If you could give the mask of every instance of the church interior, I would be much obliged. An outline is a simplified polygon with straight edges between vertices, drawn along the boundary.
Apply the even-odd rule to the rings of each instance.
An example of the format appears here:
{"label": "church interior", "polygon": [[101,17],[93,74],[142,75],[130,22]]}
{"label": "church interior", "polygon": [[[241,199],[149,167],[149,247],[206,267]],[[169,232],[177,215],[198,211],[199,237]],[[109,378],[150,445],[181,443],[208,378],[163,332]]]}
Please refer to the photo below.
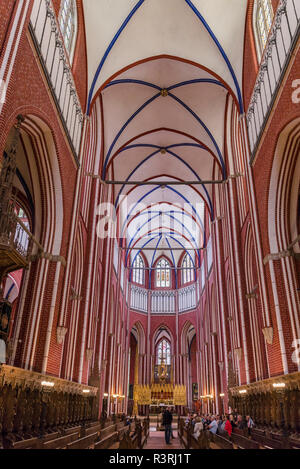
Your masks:
{"label": "church interior", "polygon": [[[0,0],[0,449],[164,449],[168,443],[175,449],[300,449],[300,0]],[[172,438],[167,436],[166,408],[172,416]]]}

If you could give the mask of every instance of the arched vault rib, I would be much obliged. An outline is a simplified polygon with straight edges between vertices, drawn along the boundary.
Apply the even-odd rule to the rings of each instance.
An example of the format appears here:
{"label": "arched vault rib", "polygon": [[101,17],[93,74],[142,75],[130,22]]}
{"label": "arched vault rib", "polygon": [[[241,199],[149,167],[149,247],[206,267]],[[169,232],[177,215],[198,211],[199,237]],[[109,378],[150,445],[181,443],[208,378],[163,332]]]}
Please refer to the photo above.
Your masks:
{"label": "arched vault rib", "polygon": [[[213,30],[200,12],[191,0],[186,0],[184,1],[200,21],[219,52],[221,56],[221,59],[225,64],[233,81],[239,101],[240,112],[243,113],[243,101],[240,86],[233,67],[225,51]],[[129,13],[119,28],[107,47],[101,60],[98,66],[90,87],[87,106],[87,114],[89,114],[92,102],[99,77],[103,67],[108,57],[119,38],[141,6],[144,4],[145,0],[139,0]]]}
{"label": "arched vault rib", "polygon": [[[172,93],[168,92],[168,96],[170,97],[186,110],[198,123],[208,136],[214,147],[217,153],[219,162],[221,164],[222,170],[223,178],[226,179],[226,170],[225,163],[223,158],[222,153],[216,140],[212,132],[200,117],[182,100]],[[131,122],[147,107],[154,101],[158,98],[162,96],[160,92],[150,98],[139,107],[127,120],[122,126],[113,140],[106,155],[104,162],[102,173],[102,177],[105,181],[106,175],[107,167],[110,160],[113,149],[121,136]]]}
{"label": "arched vault rib", "polygon": [[[162,212],[159,212],[156,214],[151,218],[146,220],[136,231],[129,241],[127,251],[126,250],[125,264],[127,263],[128,255],[130,248],[132,243],[136,237],[142,230],[142,229],[150,223],[155,219],[161,216]],[[163,215],[167,216],[172,220],[178,223],[189,234],[190,238],[194,243],[197,250],[199,263],[200,263],[200,253],[198,249],[197,248],[197,242],[196,240],[188,228],[179,220],[171,213],[165,212],[163,212]],[[148,211],[148,212],[142,214],[145,215],[154,213],[152,211]],[[155,228],[160,230],[160,227]]]}
{"label": "arched vault rib", "polygon": [[[170,148],[174,148],[182,146],[190,146],[199,147],[203,149],[204,148],[196,144],[176,144],[178,145],[173,145],[165,147],[164,149],[166,153],[178,159],[181,163],[187,167],[199,182],[201,182],[201,179],[193,168],[181,157],[172,151],[171,152]],[[154,145],[152,145],[155,148],[159,148],[153,152],[141,161],[127,177],[125,180],[127,183],[139,168],[144,164],[160,152],[161,148]],[[203,189],[204,189],[211,212],[213,212],[213,208],[211,199],[207,190],[204,183],[202,185]],[[125,187],[125,184],[123,184],[116,198],[115,207],[117,208],[119,201],[119,199]],[[123,152],[131,147],[127,147],[122,150]],[[140,145],[141,147],[144,145]]]}
{"label": "arched vault rib", "polygon": [[[152,189],[142,196],[131,209],[128,214],[124,222],[123,223],[121,230],[121,236],[124,231],[124,228],[130,218],[130,217],[137,207],[142,203],[145,198],[152,194],[160,189],[160,187],[154,187],[156,188]],[[202,221],[197,211],[192,203],[182,194],[171,186],[165,186],[167,189],[171,191],[177,195],[189,205],[199,222],[202,227],[203,225]],[[204,244],[206,244],[206,239],[205,232],[203,229],[204,235]],[[200,194],[194,189],[198,194],[202,199],[202,195]]]}

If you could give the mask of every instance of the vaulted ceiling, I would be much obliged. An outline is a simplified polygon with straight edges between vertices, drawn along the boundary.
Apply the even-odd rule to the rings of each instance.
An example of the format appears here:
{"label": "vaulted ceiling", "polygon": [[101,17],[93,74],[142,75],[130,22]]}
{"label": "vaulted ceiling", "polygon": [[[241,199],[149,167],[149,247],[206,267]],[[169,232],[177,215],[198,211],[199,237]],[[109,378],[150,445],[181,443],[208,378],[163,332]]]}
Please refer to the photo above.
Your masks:
{"label": "vaulted ceiling", "polygon": [[[226,101],[228,94],[232,96],[239,110],[244,112],[241,93],[245,19],[248,0],[84,0],[87,41],[89,88],[88,112],[92,111],[93,105],[101,93],[103,108],[103,121],[104,163],[101,176],[104,180],[143,182],[167,182],[164,186],[152,184],[138,185],[114,184],[114,200],[129,247],[137,249],[148,247],[144,252],[151,266],[163,252],[176,264],[183,251],[177,249],[190,249],[203,246],[207,241],[204,231],[204,209],[205,205],[213,219],[213,184],[200,182],[227,178],[224,154],[224,137]],[[125,207],[134,207],[138,201],[146,206],[139,215]],[[195,182],[189,185],[174,185],[175,182]],[[200,254],[190,250],[192,258]],[[131,257],[132,261],[138,251],[134,250]],[[124,194],[129,197],[124,201]]]}

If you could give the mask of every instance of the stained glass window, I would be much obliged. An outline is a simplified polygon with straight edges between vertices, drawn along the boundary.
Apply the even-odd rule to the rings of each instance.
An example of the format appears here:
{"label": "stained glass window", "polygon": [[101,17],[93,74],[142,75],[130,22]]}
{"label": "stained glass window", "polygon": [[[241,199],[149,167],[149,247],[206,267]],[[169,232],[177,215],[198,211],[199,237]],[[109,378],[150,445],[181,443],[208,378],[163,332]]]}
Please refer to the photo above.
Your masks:
{"label": "stained glass window", "polygon": [[133,269],[133,282],[142,285],[144,285],[144,271],[145,265],[142,257],[139,253],[134,262]]}
{"label": "stained glass window", "polygon": [[157,364],[160,365],[164,364],[167,365],[171,365],[171,350],[170,343],[165,339],[164,339],[158,344],[157,351]]}
{"label": "stained glass window", "polygon": [[171,271],[169,262],[166,259],[162,258],[158,263],[156,267],[156,287],[163,288],[170,287],[171,281]]}
{"label": "stained glass window", "polygon": [[185,284],[189,283],[194,281],[194,274],[193,263],[191,258],[190,255],[186,254],[182,263],[182,283]]}
{"label": "stained glass window", "polygon": [[255,22],[258,47],[259,47],[259,56],[260,58],[266,46],[267,41],[268,37],[272,24],[274,15],[271,0],[256,0],[256,11]]}
{"label": "stained glass window", "polygon": [[71,56],[74,46],[77,29],[77,9],[75,0],[62,0],[60,15],[59,19],[61,32],[64,39],[66,49],[70,56]]}

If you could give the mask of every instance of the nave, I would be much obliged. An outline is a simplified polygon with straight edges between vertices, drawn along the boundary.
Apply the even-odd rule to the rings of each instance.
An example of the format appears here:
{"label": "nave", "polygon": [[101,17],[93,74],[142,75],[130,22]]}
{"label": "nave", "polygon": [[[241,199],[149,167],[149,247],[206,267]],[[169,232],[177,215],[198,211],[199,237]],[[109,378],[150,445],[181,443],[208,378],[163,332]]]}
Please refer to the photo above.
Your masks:
{"label": "nave", "polygon": [[[165,447],[163,428],[154,432],[152,424],[168,406],[172,410],[178,435],[169,447],[242,449],[299,448],[300,436],[300,121],[300,0],[0,0],[0,449],[103,449]],[[195,438],[193,429],[202,419],[207,427]],[[224,431],[228,419],[233,430]]]}

